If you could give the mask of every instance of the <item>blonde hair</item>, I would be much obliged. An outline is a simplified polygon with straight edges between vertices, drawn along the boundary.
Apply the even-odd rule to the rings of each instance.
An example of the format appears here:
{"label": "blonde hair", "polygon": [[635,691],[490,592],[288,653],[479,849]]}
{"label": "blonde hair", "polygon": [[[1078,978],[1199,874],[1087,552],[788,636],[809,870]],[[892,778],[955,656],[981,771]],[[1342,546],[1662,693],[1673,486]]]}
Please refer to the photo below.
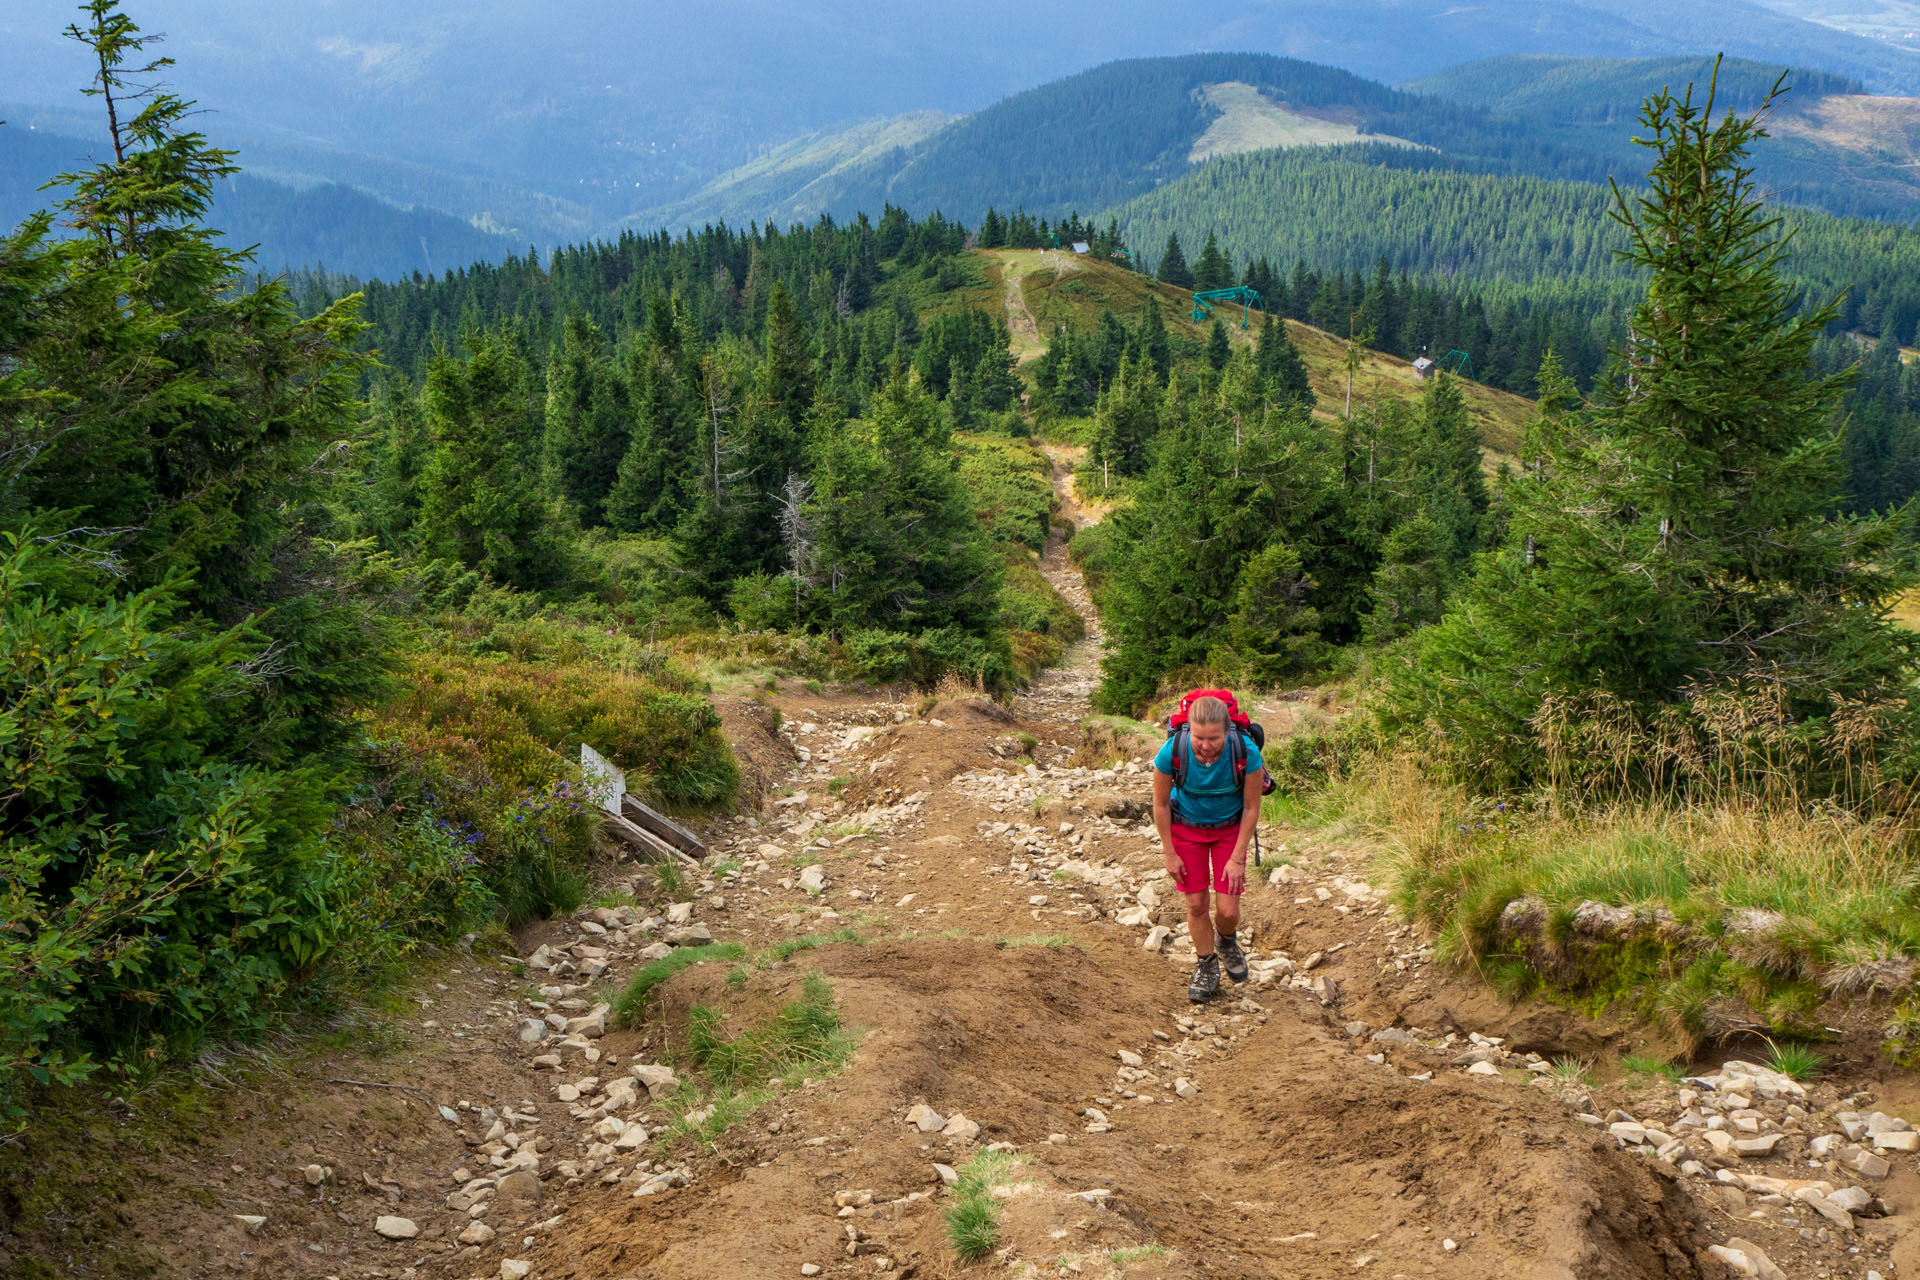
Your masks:
{"label": "blonde hair", "polygon": [[1197,699],[1188,708],[1189,723],[1196,726],[1203,725],[1228,725],[1229,717],[1227,706],[1221,699],[1209,696]]}

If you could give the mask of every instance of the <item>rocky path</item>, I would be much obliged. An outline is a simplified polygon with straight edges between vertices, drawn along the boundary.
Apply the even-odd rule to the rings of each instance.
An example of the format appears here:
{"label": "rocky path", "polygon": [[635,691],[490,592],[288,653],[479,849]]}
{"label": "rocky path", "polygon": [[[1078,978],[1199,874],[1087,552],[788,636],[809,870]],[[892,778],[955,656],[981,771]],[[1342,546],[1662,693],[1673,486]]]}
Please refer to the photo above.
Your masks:
{"label": "rocky path", "polygon": [[[1362,850],[1303,831],[1268,830],[1269,857],[1245,903],[1252,981],[1197,1009],[1183,994],[1192,952],[1147,814],[1145,750],[1083,732],[1103,641],[1085,591],[1056,538],[1042,567],[1088,620],[1088,636],[1009,708],[965,696],[934,703],[784,688],[778,729],[744,699],[727,705],[728,726],[776,776],[764,810],[715,824],[707,877],[664,887],[636,868],[621,899],[524,934],[511,958],[475,955],[423,989],[402,1050],[373,1065],[332,1062],[297,1131],[282,1123],[220,1155],[220,1212],[191,1227],[196,1273],[518,1280],[992,1274],[1093,1277],[1568,1277],[1920,1277],[1909,1228],[1920,1196],[1914,1128],[1860,1086],[1804,1087],[1741,1062],[1629,1091],[1556,1072],[1554,1058],[1597,1050],[1600,1032],[1552,1006],[1509,1008],[1435,966],[1430,944],[1391,914]],[[703,1143],[675,1136],[689,1105],[670,1064],[684,1061],[688,1009],[710,1003],[746,1019],[792,1000],[810,973],[822,974],[860,1044],[843,1072],[782,1090]],[[995,1253],[964,1267],[946,1243],[942,1214],[953,1172],[988,1147],[1012,1156]],[[610,1022],[610,999],[644,962],[712,941],[739,943],[741,956],[693,965],[657,989],[637,1027]]]}

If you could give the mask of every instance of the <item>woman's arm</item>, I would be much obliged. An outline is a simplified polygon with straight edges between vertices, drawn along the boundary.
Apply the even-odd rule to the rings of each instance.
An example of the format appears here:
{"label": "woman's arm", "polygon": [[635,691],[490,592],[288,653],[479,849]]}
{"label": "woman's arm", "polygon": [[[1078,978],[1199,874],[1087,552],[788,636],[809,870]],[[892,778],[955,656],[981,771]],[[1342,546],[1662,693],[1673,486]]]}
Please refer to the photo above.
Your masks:
{"label": "woman's arm", "polygon": [[1234,849],[1225,869],[1229,893],[1236,897],[1244,893],[1248,849],[1259,822],[1264,782],[1263,770],[1249,768],[1243,788],[1243,811]]}
{"label": "woman's arm", "polygon": [[1184,867],[1173,847],[1170,829],[1172,817],[1171,795],[1173,778],[1156,767],[1153,772],[1153,810],[1154,824],[1162,844],[1165,869],[1182,893],[1188,892],[1180,882]]}

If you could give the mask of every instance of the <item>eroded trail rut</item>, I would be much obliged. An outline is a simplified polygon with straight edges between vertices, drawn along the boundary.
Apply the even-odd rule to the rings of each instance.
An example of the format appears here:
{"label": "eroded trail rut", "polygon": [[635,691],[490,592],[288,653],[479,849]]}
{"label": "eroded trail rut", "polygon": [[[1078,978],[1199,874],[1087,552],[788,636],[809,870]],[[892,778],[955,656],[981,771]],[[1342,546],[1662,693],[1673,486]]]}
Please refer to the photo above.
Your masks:
{"label": "eroded trail rut", "polygon": [[[1375,1024],[1437,1038],[1460,1025],[1426,975],[1425,954],[1338,856],[1248,893],[1253,982],[1197,1010],[1183,994],[1190,953],[1178,940],[1148,949],[1181,920],[1145,820],[1146,772],[1135,762],[1113,771],[1075,765],[1102,642],[1084,587],[1055,542],[1044,569],[1089,620],[1089,636],[1008,712],[982,700],[950,700],[917,717],[905,707],[823,697],[781,698],[795,792],[725,838],[748,865],[725,911],[705,915],[714,935],[755,944],[855,927],[870,941],[812,948],[760,977],[772,1002],[815,969],[833,982],[844,1018],[866,1035],[846,1072],[795,1091],[725,1136],[688,1187],[635,1197],[639,1172],[583,1197],[523,1255],[541,1276],[687,1278],[876,1274],[947,1276],[964,1272],[943,1238],[937,1162],[958,1166],[983,1144],[1008,1143],[1024,1163],[1006,1198],[999,1260],[1033,1275],[1577,1277],[1693,1276],[1699,1242],[1689,1201],[1535,1088],[1460,1073],[1458,1035],[1440,1049],[1368,1039]],[[685,1005],[721,988],[723,965],[703,965],[670,983],[643,1036],[610,1032],[599,1047],[639,1062],[669,1049]],[[904,1119],[926,1103],[957,1133],[924,1132]],[[817,862],[826,892],[804,893],[796,873]],[[838,802],[826,795],[834,777],[851,777]]]}

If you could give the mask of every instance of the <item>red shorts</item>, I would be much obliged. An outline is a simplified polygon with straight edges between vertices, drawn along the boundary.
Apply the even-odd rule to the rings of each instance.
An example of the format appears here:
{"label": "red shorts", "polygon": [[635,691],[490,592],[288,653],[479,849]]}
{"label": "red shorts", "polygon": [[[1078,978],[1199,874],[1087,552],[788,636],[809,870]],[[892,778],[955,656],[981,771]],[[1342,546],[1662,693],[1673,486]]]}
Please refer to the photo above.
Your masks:
{"label": "red shorts", "polygon": [[1176,878],[1176,887],[1183,893],[1203,893],[1208,883],[1217,894],[1229,894],[1225,868],[1232,855],[1239,832],[1239,823],[1215,829],[1197,828],[1175,821],[1169,825],[1172,845],[1182,864],[1182,874]]}

